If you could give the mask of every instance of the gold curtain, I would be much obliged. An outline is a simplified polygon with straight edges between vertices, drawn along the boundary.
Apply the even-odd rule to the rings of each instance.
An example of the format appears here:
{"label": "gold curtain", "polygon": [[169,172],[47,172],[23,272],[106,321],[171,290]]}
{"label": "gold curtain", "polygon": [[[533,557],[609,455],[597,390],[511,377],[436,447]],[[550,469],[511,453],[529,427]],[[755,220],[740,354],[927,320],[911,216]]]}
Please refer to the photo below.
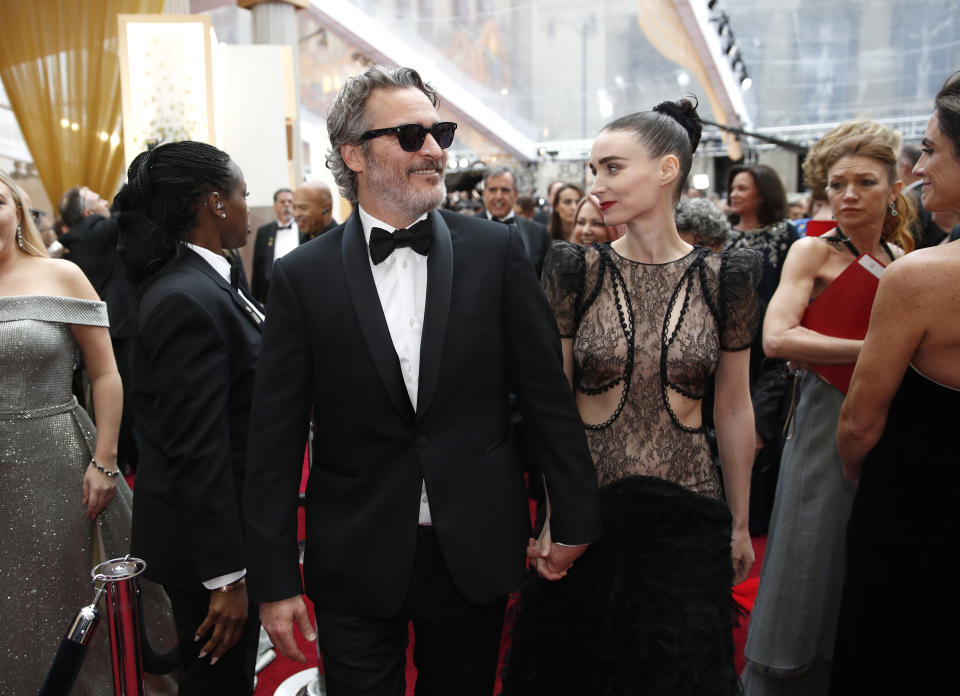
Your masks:
{"label": "gold curtain", "polygon": [[[672,0],[638,0],[638,24],[651,44],[665,57],[683,67],[695,77],[702,87],[706,98],[711,107],[715,121],[720,124],[727,124],[728,120],[721,101],[691,38],[686,29]],[[742,158],[742,149],[737,139],[724,132],[721,136],[728,147],[728,154],[731,159],[738,160]]]}
{"label": "gold curtain", "polygon": [[85,185],[111,200],[123,173],[120,78],[118,52],[118,13],[157,13],[163,10],[163,0],[102,0],[98,2],[79,2],[75,0],[0,0],[0,15],[4,29],[0,47],[0,76],[36,168],[49,198],[55,205],[64,192],[76,185]]}

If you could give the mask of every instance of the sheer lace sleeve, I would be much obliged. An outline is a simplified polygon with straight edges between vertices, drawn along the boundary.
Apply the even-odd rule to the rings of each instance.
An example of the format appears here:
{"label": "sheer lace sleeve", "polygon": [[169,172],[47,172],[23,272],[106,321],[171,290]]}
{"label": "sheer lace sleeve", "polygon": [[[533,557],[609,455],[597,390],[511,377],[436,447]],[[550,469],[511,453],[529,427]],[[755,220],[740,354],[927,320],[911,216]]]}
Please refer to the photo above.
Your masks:
{"label": "sheer lace sleeve", "polygon": [[576,332],[577,311],[582,301],[585,272],[584,248],[568,242],[554,242],[544,262],[542,278],[542,286],[558,323],[559,332],[562,338],[573,338]]}
{"label": "sheer lace sleeve", "polygon": [[736,249],[722,253],[719,278],[720,345],[724,351],[737,351],[749,348],[762,319],[762,311],[757,294],[757,287],[761,279],[763,267],[763,256],[754,249]]}

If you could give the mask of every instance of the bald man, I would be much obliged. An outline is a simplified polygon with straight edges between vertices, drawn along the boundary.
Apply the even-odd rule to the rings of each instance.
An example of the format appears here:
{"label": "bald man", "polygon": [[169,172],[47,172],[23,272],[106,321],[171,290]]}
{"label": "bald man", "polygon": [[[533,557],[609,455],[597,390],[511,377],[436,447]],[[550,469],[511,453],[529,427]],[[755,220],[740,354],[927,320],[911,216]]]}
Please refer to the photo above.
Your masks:
{"label": "bald man", "polygon": [[301,244],[336,226],[332,219],[332,198],[329,188],[321,182],[308,182],[303,184],[294,192],[286,188],[279,189],[274,195],[274,207],[277,219],[258,228],[254,249],[251,291],[259,302],[266,304],[274,261],[278,259]]}
{"label": "bald man", "polygon": [[314,238],[336,227],[337,223],[332,220],[332,196],[329,188],[325,183],[316,181],[302,183],[293,194],[293,211],[302,236],[302,243]]}

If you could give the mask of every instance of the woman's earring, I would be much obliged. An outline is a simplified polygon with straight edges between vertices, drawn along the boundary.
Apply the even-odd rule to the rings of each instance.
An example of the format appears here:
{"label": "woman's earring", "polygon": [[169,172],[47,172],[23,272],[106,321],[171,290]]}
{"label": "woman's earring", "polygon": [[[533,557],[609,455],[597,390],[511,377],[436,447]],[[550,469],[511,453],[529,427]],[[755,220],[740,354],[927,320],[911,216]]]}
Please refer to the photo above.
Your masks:
{"label": "woman's earring", "polygon": [[889,208],[891,216],[897,216],[898,212],[896,208],[895,201],[891,201],[889,205]]}
{"label": "woman's earring", "polygon": [[23,241],[22,228],[21,224],[18,223],[16,233],[16,238],[18,246],[22,250],[24,250],[24,245]]}

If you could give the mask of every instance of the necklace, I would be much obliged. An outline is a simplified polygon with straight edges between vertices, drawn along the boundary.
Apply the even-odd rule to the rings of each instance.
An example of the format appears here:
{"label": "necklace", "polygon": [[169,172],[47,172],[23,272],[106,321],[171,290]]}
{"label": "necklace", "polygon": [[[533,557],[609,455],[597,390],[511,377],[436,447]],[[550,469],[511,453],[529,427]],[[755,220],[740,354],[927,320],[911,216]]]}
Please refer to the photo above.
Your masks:
{"label": "necklace", "polygon": [[[854,244],[838,225],[836,229],[837,237],[824,237],[825,240],[833,244],[843,244],[853,254],[855,258],[859,257],[861,253]],[[880,243],[882,247],[892,261],[894,260],[894,254],[885,240],[881,239]]]}

